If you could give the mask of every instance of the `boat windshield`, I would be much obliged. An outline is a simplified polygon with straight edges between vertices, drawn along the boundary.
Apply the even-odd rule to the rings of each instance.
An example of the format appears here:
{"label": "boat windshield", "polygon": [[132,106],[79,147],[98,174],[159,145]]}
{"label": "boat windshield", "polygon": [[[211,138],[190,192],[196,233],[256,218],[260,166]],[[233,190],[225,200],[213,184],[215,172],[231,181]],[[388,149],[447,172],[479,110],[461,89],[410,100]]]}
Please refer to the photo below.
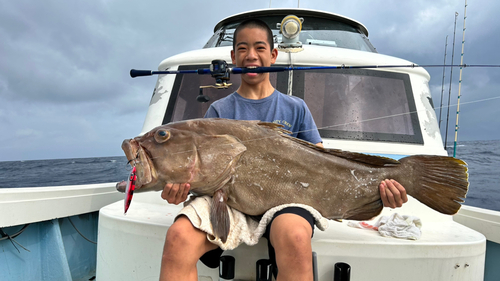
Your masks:
{"label": "boat windshield", "polygon": [[[378,141],[422,144],[423,141],[417,114],[410,79],[408,74],[366,69],[347,69],[343,70],[294,71],[293,76],[292,94],[304,100],[308,106],[323,138]],[[163,124],[171,122],[197,118],[202,118],[211,103],[232,93],[238,89],[241,80],[239,75],[230,76],[232,85],[227,89],[205,88],[203,94],[210,98],[210,102],[202,103],[197,101],[200,86],[211,85],[215,82],[211,76],[204,75],[177,74],[175,80],[167,109],[164,117]],[[280,92],[287,93],[289,78],[288,72],[269,73],[271,84]],[[209,68],[208,64],[195,66],[180,66],[178,70]]]}
{"label": "boat windshield", "polygon": [[[303,17],[304,19],[302,30],[299,36],[299,40],[304,45],[319,45],[358,50],[370,52],[377,52],[366,36],[354,27],[346,23],[323,18],[307,17]],[[235,22],[226,25],[217,30],[204,47],[205,48],[228,46],[232,46],[233,34],[240,22]],[[269,16],[259,18],[270,26],[273,32],[275,45],[282,41],[282,37],[276,24],[282,21],[283,16]]]}

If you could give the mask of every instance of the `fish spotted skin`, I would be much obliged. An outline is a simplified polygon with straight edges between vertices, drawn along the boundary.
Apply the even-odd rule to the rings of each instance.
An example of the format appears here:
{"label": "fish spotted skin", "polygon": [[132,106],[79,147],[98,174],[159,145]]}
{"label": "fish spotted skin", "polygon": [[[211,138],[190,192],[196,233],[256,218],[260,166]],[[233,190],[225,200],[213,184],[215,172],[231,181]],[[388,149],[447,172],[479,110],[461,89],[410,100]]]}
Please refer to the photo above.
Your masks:
{"label": "fish spotted skin", "polygon": [[214,232],[224,239],[230,228],[217,225],[227,223],[225,204],[249,215],[260,215],[272,208],[283,204],[294,203],[309,205],[317,210],[325,217],[331,219],[349,219],[364,220],[372,218],[380,213],[383,207],[378,186],[381,181],[389,178],[400,182],[410,195],[437,211],[447,214],[455,214],[459,209],[468,189],[468,177],[466,163],[453,157],[420,155],[406,157],[399,160],[333,149],[325,149],[304,141],[289,136],[281,126],[273,123],[224,119],[193,119],[160,126],[143,135],[123,142],[122,147],[127,157],[137,168],[136,192],[151,190],[162,190],[166,183],[190,183],[192,194],[215,196],[211,217]]}

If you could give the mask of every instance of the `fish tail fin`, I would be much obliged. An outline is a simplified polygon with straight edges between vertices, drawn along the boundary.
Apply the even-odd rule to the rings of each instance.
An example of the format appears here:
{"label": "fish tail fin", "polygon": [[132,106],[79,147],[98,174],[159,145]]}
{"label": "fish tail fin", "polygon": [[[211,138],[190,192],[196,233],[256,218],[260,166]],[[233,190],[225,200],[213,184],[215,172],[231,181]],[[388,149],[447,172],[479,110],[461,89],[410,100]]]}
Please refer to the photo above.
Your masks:
{"label": "fish tail fin", "polygon": [[215,236],[220,238],[224,244],[227,240],[230,229],[230,219],[228,210],[226,202],[227,202],[227,195],[222,191],[224,190],[220,189],[213,194],[213,200],[210,213],[210,219],[212,226],[213,231]]}
{"label": "fish tail fin", "polygon": [[[462,160],[451,157],[443,156],[416,155],[400,159],[401,165],[405,172],[402,182],[409,185],[408,193],[419,201],[435,210],[445,214],[452,215],[457,213],[465,199],[469,185],[467,164]],[[406,172],[414,173],[412,177]]]}

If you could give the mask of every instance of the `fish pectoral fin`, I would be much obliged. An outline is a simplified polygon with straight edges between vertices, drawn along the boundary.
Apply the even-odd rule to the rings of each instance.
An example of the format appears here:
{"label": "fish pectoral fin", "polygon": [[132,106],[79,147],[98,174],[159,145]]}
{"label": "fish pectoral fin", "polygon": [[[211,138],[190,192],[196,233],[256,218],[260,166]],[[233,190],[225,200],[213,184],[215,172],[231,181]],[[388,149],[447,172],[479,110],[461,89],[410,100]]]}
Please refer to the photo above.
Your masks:
{"label": "fish pectoral fin", "polygon": [[217,190],[213,196],[213,200],[210,213],[210,219],[212,226],[213,231],[215,236],[220,238],[223,243],[226,243],[230,230],[230,219],[228,210],[226,202],[227,202],[227,196],[222,189]]}
{"label": "fish pectoral fin", "polygon": [[237,138],[233,136],[229,135],[201,135],[199,140],[197,142],[197,146],[200,159],[203,165],[210,165],[212,168],[214,164],[222,164],[225,168],[228,163],[242,153],[247,150],[246,146]]}

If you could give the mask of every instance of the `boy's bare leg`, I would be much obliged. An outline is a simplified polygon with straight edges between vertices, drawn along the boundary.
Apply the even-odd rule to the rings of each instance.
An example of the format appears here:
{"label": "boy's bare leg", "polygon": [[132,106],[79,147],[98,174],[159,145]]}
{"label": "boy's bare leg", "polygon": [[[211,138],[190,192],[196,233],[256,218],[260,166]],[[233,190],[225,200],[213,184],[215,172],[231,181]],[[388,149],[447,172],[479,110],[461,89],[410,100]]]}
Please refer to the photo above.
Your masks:
{"label": "boy's bare leg", "polygon": [[272,223],[270,234],[270,241],[275,249],[276,257],[276,262],[279,270],[278,272],[277,281],[313,280],[312,253],[311,241],[312,231],[311,226],[308,221],[300,216],[293,214],[283,214],[276,217]]}
{"label": "boy's bare leg", "polygon": [[196,264],[200,257],[207,252],[218,247],[207,240],[206,233],[195,228],[187,217],[181,215],[172,225],[167,232],[162,258],[160,276],[160,281],[175,280],[198,280]]}

